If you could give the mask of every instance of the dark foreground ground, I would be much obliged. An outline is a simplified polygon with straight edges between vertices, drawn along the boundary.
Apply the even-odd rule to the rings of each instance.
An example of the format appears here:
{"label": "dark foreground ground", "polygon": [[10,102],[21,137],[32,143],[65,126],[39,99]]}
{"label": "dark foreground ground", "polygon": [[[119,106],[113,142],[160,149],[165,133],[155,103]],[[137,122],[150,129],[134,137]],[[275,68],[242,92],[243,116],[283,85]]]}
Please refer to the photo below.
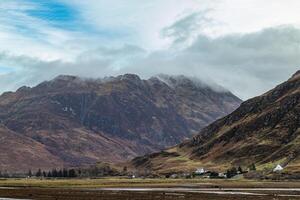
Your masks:
{"label": "dark foreground ground", "polygon": [[145,191],[143,188],[140,192],[138,189],[133,191],[113,190],[100,190],[92,189],[65,189],[43,188],[0,188],[0,198],[32,199],[49,200],[58,200],[62,199],[77,200],[137,200],[205,200],[236,200],[240,199],[259,200],[287,200],[300,199],[300,191],[254,191],[245,191],[241,190],[235,191],[234,189],[225,191],[221,190],[206,190],[199,191],[191,189],[190,191],[176,191],[176,189],[169,191]]}
{"label": "dark foreground ground", "polygon": [[160,179],[150,180],[139,179],[135,180],[121,179],[90,179],[56,180],[28,179],[8,179],[6,180],[0,180],[0,198],[26,199],[55,200],[61,200],[65,199],[74,200],[160,200],[236,200],[240,199],[259,200],[289,200],[300,199],[300,182],[267,182],[245,181],[241,180],[233,181],[222,180],[218,181],[204,180],[170,180]]}

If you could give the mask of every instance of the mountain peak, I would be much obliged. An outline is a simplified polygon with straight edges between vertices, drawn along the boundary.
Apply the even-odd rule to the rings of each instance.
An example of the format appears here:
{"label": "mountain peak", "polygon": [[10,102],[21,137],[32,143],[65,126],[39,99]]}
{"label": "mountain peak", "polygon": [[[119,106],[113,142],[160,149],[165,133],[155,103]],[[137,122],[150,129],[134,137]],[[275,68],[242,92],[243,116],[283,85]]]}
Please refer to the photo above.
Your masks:
{"label": "mountain peak", "polygon": [[292,78],[299,77],[300,75],[300,70],[297,71],[297,72],[293,74]]}
{"label": "mountain peak", "polygon": [[57,81],[72,81],[79,78],[80,77],[69,75],[59,75],[52,80]]}
{"label": "mountain peak", "polygon": [[[169,155],[153,154],[133,161],[133,164],[138,168],[148,167],[159,172],[169,172],[169,168],[160,166],[162,162],[164,166],[170,166],[169,161],[172,157],[172,165],[176,166],[176,170],[186,169],[188,164],[191,168],[195,167],[191,163],[197,164],[201,162],[201,166],[217,168],[222,169],[234,166],[242,166],[246,167],[252,163],[262,166],[270,165],[271,167],[275,162],[287,167],[286,170],[295,170],[295,166],[299,166],[300,162],[299,140],[300,96],[300,73],[298,70],[292,78],[264,94],[246,101],[238,108],[233,112],[225,117],[216,121],[203,129],[194,137],[190,140],[186,141],[175,147],[165,150],[173,153]],[[175,163],[176,157],[184,157],[187,162],[181,162]]]}
{"label": "mountain peak", "polygon": [[122,80],[132,81],[137,82],[141,81],[141,79],[138,75],[134,74],[126,74],[118,76],[119,79]]}
{"label": "mountain peak", "polygon": [[210,80],[208,80],[204,81],[196,77],[191,77],[183,75],[172,75],[160,74],[156,76],[158,79],[164,82],[171,87],[186,86],[191,86],[199,88],[207,88],[212,90],[216,92],[228,92],[228,90],[227,90],[221,86]]}
{"label": "mountain peak", "polygon": [[[158,79],[152,79],[144,80],[134,74],[126,74],[121,76],[98,79],[61,75],[52,80],[44,82],[32,88],[21,88],[24,92],[16,92],[0,96],[0,121],[18,137],[24,135],[38,144],[39,151],[31,150],[37,155],[42,151],[48,153],[38,162],[34,162],[34,167],[31,162],[25,162],[23,169],[43,168],[42,164],[48,164],[48,157],[53,158],[53,165],[48,166],[52,168],[56,164],[63,163],[64,166],[76,166],[94,163],[98,161],[109,162],[121,162],[139,155],[160,150],[168,146],[174,145],[186,138],[190,137],[200,129],[217,119],[231,112],[240,105],[240,101],[233,96],[228,96],[208,90],[199,89],[192,85],[187,84],[171,88]],[[19,169],[13,159],[8,165],[12,168]],[[0,165],[8,162],[4,159],[0,160]],[[13,150],[15,146],[10,146],[12,150],[6,149],[8,153]],[[3,143],[8,142],[3,139]],[[63,138],[63,140],[56,139]]]}

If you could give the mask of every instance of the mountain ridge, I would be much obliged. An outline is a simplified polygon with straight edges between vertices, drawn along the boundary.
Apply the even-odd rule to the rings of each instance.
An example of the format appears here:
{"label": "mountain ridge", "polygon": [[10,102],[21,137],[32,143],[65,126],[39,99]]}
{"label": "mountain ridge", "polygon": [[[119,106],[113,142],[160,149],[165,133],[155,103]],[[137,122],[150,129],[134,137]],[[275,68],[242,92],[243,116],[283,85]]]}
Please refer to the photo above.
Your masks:
{"label": "mountain ridge", "polygon": [[[164,151],[160,154],[145,156],[134,159],[132,163],[138,168],[148,168],[161,173],[174,170],[191,170],[203,166],[213,169],[223,170],[235,166],[242,166],[246,167],[252,163],[257,164],[261,169],[273,167],[279,164],[287,167],[287,170],[298,169],[294,166],[300,166],[300,152],[297,147],[300,143],[300,104],[300,75],[298,71],[288,80],[260,96],[248,100],[244,102],[234,111],[230,114],[218,120],[201,130],[199,134],[191,139]],[[164,152],[172,153],[172,156],[166,156]],[[174,156],[176,152],[177,156]]]}
{"label": "mountain ridge", "polygon": [[[184,84],[179,83],[173,88],[157,78],[151,78],[145,81],[135,74],[127,74],[103,79],[93,79],[64,75],[58,76],[52,80],[43,82],[34,87],[21,87],[15,92],[4,93],[0,97],[0,122],[6,129],[43,145],[49,157],[54,157],[61,161],[56,163],[66,166],[75,166],[93,163],[97,161],[114,162],[124,161],[133,157],[158,150],[173,145],[186,138],[191,137],[196,130],[234,110],[242,101],[229,92],[217,92],[209,88],[196,86],[189,78],[184,78]],[[44,167],[44,159],[40,159],[41,164],[37,163],[32,168]],[[12,168],[16,169],[19,167],[12,164]]]}

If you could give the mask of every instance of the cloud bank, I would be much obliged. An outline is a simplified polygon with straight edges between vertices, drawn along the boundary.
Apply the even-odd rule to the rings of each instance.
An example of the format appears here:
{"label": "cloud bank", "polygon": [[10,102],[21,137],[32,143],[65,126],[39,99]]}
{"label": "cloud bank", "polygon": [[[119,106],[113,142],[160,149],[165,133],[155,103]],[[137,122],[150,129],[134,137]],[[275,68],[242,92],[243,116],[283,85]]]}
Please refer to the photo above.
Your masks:
{"label": "cloud bank", "polygon": [[[9,1],[4,0],[0,5],[0,92],[14,90],[23,85],[32,86],[42,81],[51,79],[60,74],[68,74],[94,78],[129,73],[135,73],[145,78],[162,73],[174,75],[184,74],[206,80],[211,80],[228,89],[243,99],[249,98],[264,92],[285,80],[299,68],[300,62],[300,30],[294,17],[299,15],[296,11],[300,6],[299,2],[291,0],[289,8],[276,0],[277,4],[267,7],[268,3],[261,3],[260,9],[254,6],[256,1],[245,0],[245,3],[251,11],[257,14],[250,20],[250,13],[242,12],[239,21],[233,11],[243,9],[244,4],[237,3],[233,4],[226,1],[201,1],[193,0],[179,1],[175,6],[173,0],[159,1],[155,0],[148,3],[132,0],[126,5],[119,0],[111,1],[76,1],[51,0],[46,4],[38,0],[29,0],[20,5],[16,6],[17,1],[13,0]],[[281,13],[274,22],[275,11]],[[61,11],[59,15],[55,15],[57,9]]]}

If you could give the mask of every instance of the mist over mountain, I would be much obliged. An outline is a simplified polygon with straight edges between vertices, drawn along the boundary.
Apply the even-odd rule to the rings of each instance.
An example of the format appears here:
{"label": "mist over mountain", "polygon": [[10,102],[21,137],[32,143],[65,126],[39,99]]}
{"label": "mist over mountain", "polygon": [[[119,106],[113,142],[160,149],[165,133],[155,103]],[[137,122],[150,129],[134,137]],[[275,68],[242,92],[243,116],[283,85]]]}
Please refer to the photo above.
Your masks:
{"label": "mist over mountain", "polygon": [[[112,162],[112,163],[124,161],[144,154],[154,152],[179,143],[183,140],[190,137],[204,127],[215,120],[231,112],[240,105],[241,100],[228,91],[219,86],[212,88],[203,82],[183,76],[174,76],[162,75],[145,80],[134,74],[125,74],[120,76],[97,79],[82,78],[74,76],[62,75],[52,80],[43,82],[34,87],[21,87],[15,92],[6,92],[0,96],[1,143],[4,145],[6,156],[0,158],[0,170],[23,170],[64,166],[76,166],[92,164],[98,161]],[[17,162],[6,157],[17,158]]]}
{"label": "mist over mountain", "polygon": [[300,135],[300,71],[297,71],[290,79],[264,94],[260,96],[250,99],[242,103],[241,106],[232,113],[223,118],[216,121],[200,131],[195,137],[176,146],[161,152],[137,158],[133,160],[133,164],[138,168],[143,168],[150,169],[159,173],[164,173],[174,171],[185,171],[192,170],[201,166],[209,169],[222,170],[227,169],[233,166],[241,166],[246,167],[254,163],[261,169],[265,169],[271,171],[278,163],[288,171],[299,172],[300,160],[300,153],[299,149]]}

